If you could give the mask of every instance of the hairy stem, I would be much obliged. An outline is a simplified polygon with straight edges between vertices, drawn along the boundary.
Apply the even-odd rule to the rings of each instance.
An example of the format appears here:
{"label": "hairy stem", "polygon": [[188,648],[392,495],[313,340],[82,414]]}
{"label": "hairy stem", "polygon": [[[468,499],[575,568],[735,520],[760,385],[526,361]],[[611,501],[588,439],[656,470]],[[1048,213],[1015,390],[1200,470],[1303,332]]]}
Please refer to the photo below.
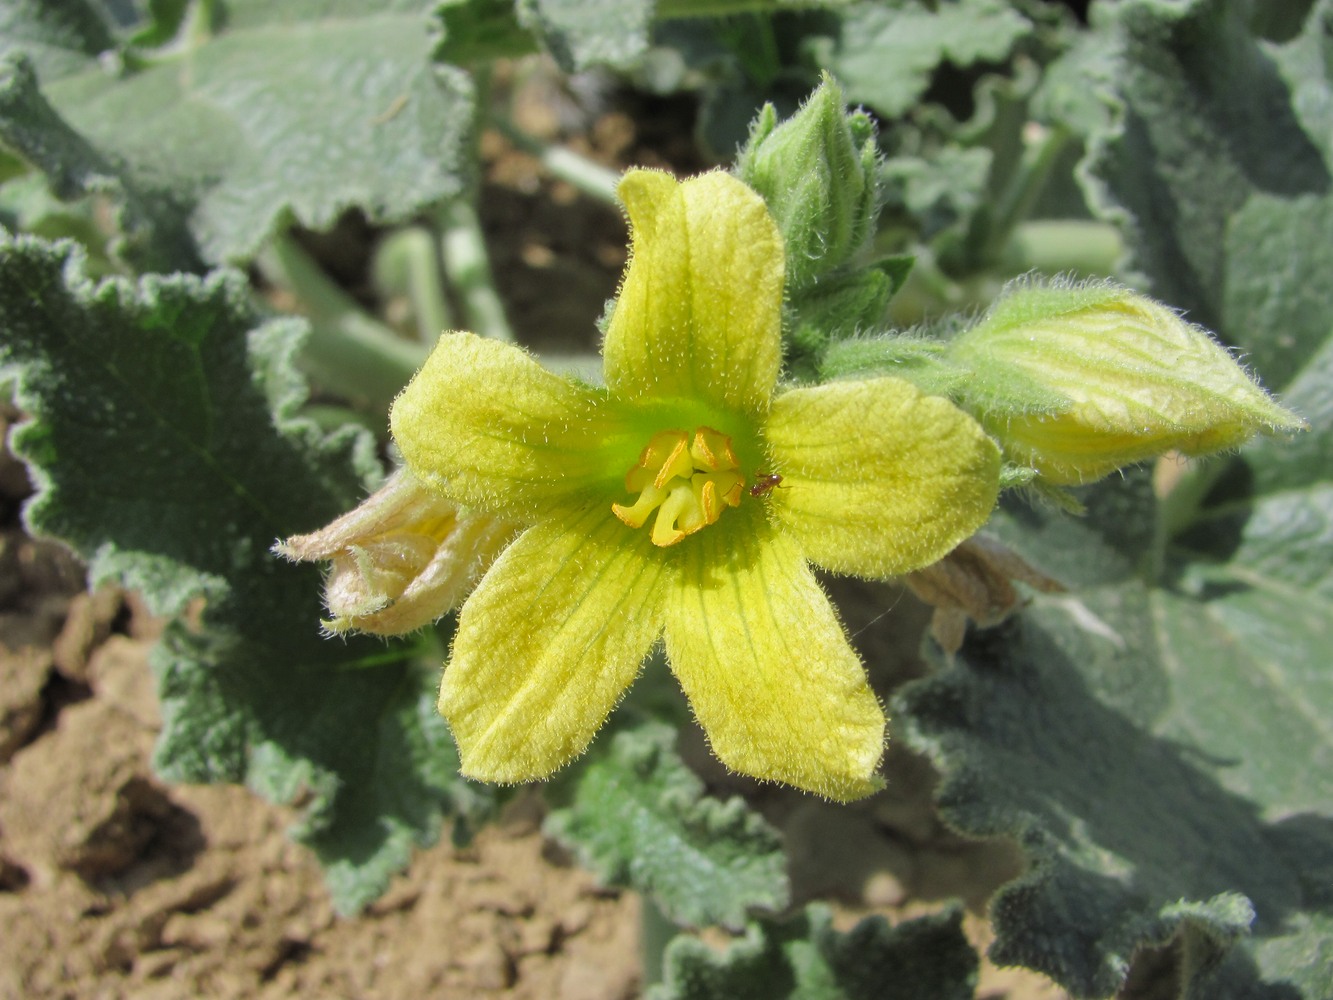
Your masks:
{"label": "hairy stem", "polygon": [[412,226],[392,234],[381,243],[376,253],[374,267],[377,285],[388,295],[405,295],[410,303],[419,340],[428,347],[433,346],[442,332],[456,326],[445,293],[439,247],[433,233],[421,226]]}
{"label": "hairy stem", "polygon": [[472,201],[457,197],[436,209],[436,220],[439,228],[444,270],[450,286],[458,296],[468,328],[481,335],[508,342],[515,340],[502,302],[496,290],[478,214]]}
{"label": "hairy stem", "polygon": [[425,347],[403,339],[362,310],[354,300],[340,289],[319,267],[289,234],[279,234],[255,261],[266,280],[293,293],[311,325],[311,333],[301,357],[304,366],[316,382],[370,413],[383,413],[426,358]]}

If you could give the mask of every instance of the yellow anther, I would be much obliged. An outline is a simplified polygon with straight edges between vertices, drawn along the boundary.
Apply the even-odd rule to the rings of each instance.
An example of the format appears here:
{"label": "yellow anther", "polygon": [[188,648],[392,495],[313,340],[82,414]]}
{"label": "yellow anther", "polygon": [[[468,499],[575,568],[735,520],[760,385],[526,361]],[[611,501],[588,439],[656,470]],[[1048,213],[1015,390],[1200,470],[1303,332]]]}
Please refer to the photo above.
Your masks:
{"label": "yellow anther", "polygon": [[691,455],[696,468],[714,471],[737,468],[739,464],[732,449],[730,439],[712,428],[702,427],[696,429],[691,447]]}
{"label": "yellow anther", "polygon": [[618,518],[631,527],[641,527],[654,510],[658,512],[651,533],[652,543],[662,547],[673,545],[692,533],[717,522],[725,508],[738,506],[743,493],[744,479],[729,438],[713,428],[699,427],[691,434],[682,430],[666,430],[654,435],[624,479],[627,491],[640,493],[633,505],[612,504],[612,510]]}

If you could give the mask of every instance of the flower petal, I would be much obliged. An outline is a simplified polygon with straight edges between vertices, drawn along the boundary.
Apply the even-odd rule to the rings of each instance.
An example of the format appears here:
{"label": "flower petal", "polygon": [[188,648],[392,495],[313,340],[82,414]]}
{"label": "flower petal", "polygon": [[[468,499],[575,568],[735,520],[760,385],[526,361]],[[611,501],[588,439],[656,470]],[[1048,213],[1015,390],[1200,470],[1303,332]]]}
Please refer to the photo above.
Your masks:
{"label": "flower petal", "polygon": [[764,522],[756,520],[754,529],[729,532],[706,529],[682,555],[680,578],[672,582],[665,635],[668,657],[718,758],[735,771],[800,787],[844,802],[870,794],[879,786],[872,776],[884,749],[885,717],[829,601],[805,563],[795,543]]}
{"label": "flower petal", "polygon": [[695,399],[729,411],[765,413],[778,374],[784,253],[781,234],[759,195],[727,173],[713,172],[679,183],[666,173],[636,169],[626,174],[618,189],[629,215],[633,234],[632,255],[606,336],[604,348],[607,386],[624,399],[655,398]]}
{"label": "flower petal", "polygon": [[997,499],[1001,461],[998,449],[977,423],[944,398],[927,396],[902,379],[884,378],[834,383],[789,391],[776,398],[767,428],[767,440],[775,471],[784,478],[769,495],[776,516],[790,528],[810,560],[831,571],[871,577],[898,575],[935,562],[976,531],[987,520]]}
{"label": "flower petal", "polygon": [[583,751],[637,672],[660,631],[663,619],[665,563],[651,546],[646,532],[632,531],[613,518],[609,509],[590,509],[570,522],[548,521],[526,531],[502,554],[464,605],[442,685],[439,706],[458,742],[464,775],[488,781],[515,782],[544,778]]}
{"label": "flower petal", "polygon": [[416,376],[395,401],[390,417],[393,435],[409,467],[420,480],[462,504],[520,521],[566,516],[587,506],[594,491],[603,498],[621,495],[623,472],[640,446],[635,440],[624,444],[609,458],[608,444],[620,430],[602,393],[552,374],[519,348],[466,333],[446,334]]}

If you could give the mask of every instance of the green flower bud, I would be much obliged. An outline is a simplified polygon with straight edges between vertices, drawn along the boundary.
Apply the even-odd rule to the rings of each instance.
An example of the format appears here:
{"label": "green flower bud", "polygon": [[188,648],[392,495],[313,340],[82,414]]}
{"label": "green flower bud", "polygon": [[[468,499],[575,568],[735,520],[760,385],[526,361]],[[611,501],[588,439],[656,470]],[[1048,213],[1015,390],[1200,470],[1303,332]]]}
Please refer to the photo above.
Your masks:
{"label": "green flower bud", "polygon": [[1175,311],[1112,283],[1042,285],[1022,282],[1012,286],[978,324],[951,344],[947,360],[970,373],[960,392],[961,401],[1002,445],[1009,461],[1030,465],[1048,484],[1069,485],[1095,480],[1119,468],[1175,450],[1194,456],[1236,447],[1257,433],[1299,430],[1304,422],[1272,400],[1209,332],[1184,321]]}
{"label": "green flower bud", "polygon": [[786,279],[789,293],[797,293],[823,276],[848,262],[868,239],[877,211],[877,158],[874,123],[862,112],[847,112],[840,89],[828,74],[795,116],[779,124],[774,106],[766,104],[754,124],[734,170],[737,177],[763,196],[784,237],[787,252]]}

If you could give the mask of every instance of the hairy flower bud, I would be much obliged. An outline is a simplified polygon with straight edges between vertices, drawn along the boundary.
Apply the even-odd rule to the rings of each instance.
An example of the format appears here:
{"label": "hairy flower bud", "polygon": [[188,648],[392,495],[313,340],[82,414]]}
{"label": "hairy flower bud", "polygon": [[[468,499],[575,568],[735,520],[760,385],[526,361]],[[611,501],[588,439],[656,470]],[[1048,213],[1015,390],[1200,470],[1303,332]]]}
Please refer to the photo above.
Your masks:
{"label": "hairy flower bud", "polygon": [[325,603],[332,618],[324,624],[332,633],[353,630],[386,636],[408,633],[437,620],[461,602],[494,558],[514,536],[516,527],[490,515],[462,513],[456,505],[428,491],[405,468],[395,471],[381,488],[356,508],[315,533],[295,536],[275,545],[275,552],[294,561],[332,561],[325,587]]}
{"label": "hairy flower bud", "polygon": [[1048,484],[1071,485],[1094,480],[1122,467],[1175,450],[1193,457],[1238,446],[1258,432],[1298,431],[1304,422],[1272,400],[1222,346],[1201,328],[1187,323],[1175,311],[1112,283],[1041,285],[1023,282],[1011,287],[978,324],[950,345],[947,361],[969,373],[960,400],[1002,445],[1009,461],[1031,466]]}
{"label": "hairy flower bud", "polygon": [[875,217],[877,159],[873,124],[863,112],[847,113],[839,87],[826,75],[821,85],[794,116],[779,124],[774,106],[765,104],[734,167],[737,177],[763,196],[784,238],[786,249],[786,280],[789,294],[799,294],[805,287],[849,261],[867,240]]}

